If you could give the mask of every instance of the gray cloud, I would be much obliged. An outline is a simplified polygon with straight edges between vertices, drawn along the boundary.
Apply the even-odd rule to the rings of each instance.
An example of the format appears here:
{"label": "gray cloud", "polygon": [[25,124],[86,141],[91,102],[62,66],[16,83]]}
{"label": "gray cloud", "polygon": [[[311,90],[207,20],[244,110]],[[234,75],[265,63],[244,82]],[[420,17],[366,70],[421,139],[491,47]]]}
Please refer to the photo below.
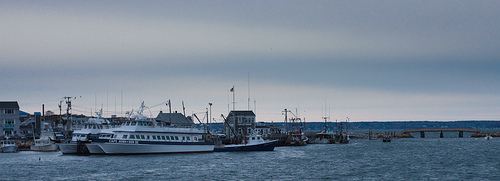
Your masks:
{"label": "gray cloud", "polygon": [[[484,105],[491,105],[486,110],[498,108],[496,100],[500,86],[496,83],[500,76],[498,72],[500,15],[498,1],[389,1],[367,2],[333,1],[262,1],[240,2],[218,1],[140,1],[88,1],[65,2],[11,1],[0,7],[0,60],[0,84],[9,88],[0,90],[0,99],[20,101],[21,107],[35,111],[41,102],[72,94],[83,95],[87,100],[81,102],[92,108],[95,94],[111,93],[116,98],[117,92],[126,90],[128,104],[134,104],[142,99],[152,101],[169,97],[181,100],[188,98],[195,108],[203,110],[206,102],[218,101],[218,110],[224,113],[228,88],[235,84],[243,97],[249,72],[255,98],[266,99],[261,102],[263,119],[278,119],[275,114],[285,107],[299,104],[308,109],[308,116],[318,115],[321,109],[314,105],[329,101],[342,100],[336,109],[350,115],[357,114],[364,119],[422,119],[418,115],[433,106],[444,111],[430,113],[428,119],[461,119],[465,116],[452,117],[465,109],[474,110],[468,118],[477,118],[499,119],[496,115],[474,109],[480,105],[470,100],[481,100]],[[395,107],[382,105],[377,97],[403,100]],[[429,104],[412,104],[420,96],[424,100],[448,97]],[[378,100],[374,103],[366,104],[366,99]],[[336,94],[352,96],[344,99]],[[393,109],[401,109],[397,115]],[[356,104],[369,105],[364,108]]]}

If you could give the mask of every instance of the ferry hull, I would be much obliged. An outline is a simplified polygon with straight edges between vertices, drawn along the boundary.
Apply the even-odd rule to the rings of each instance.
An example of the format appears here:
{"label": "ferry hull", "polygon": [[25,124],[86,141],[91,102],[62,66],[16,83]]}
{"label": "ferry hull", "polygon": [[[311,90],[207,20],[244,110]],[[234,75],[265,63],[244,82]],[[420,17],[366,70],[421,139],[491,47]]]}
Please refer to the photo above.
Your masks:
{"label": "ferry hull", "polygon": [[58,144],[60,151],[64,154],[77,154],[77,147],[78,147],[77,143],[61,143],[63,144]]}
{"label": "ferry hull", "polygon": [[16,146],[4,146],[6,147],[1,147],[0,150],[2,153],[14,153],[18,151],[18,147]]}
{"label": "ferry hull", "polygon": [[124,155],[147,154],[159,154],[182,153],[194,153],[209,152],[213,152],[214,148],[214,144],[170,144],[166,145],[158,144],[134,144],[112,143],[99,143],[99,145],[102,149],[107,155]]}
{"label": "ferry hull", "polygon": [[273,151],[277,143],[277,141],[273,141],[264,143],[249,145],[250,144],[245,144],[229,145],[225,145],[221,147],[218,147],[214,148],[214,152],[226,152],[245,151]]}
{"label": "ferry hull", "polygon": [[95,155],[101,155],[106,153],[104,151],[98,144],[92,143],[88,144],[86,144],[87,147],[90,153],[90,154]]}

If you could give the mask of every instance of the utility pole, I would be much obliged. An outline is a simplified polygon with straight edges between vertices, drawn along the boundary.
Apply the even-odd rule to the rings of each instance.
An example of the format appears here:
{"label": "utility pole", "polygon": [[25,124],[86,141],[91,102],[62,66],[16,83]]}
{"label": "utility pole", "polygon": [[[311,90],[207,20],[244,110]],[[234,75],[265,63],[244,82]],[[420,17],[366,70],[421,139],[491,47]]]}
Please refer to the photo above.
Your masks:
{"label": "utility pole", "polygon": [[[211,112],[212,103],[209,103],[210,111],[210,113],[209,118],[211,124],[212,119],[211,113],[212,111]],[[211,127],[211,125],[210,123],[209,125],[209,131]]]}
{"label": "utility pole", "polygon": [[69,124],[69,129],[73,128],[72,127],[72,116],[70,115],[71,105],[71,99],[76,99],[76,97],[64,97],[63,99],[67,100],[66,101],[67,107],[66,111],[67,109],[67,120],[66,127],[69,121],[70,126]]}

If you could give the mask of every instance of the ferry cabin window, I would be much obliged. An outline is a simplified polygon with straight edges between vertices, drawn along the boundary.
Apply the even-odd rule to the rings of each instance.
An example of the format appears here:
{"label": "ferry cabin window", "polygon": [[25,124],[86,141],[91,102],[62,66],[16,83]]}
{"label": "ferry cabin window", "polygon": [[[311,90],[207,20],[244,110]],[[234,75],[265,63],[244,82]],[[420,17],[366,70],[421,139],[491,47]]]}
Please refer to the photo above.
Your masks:
{"label": "ferry cabin window", "polygon": [[170,137],[168,136],[166,136],[166,140],[170,140]]}
{"label": "ferry cabin window", "polygon": [[150,136],[148,134],[147,137],[148,141],[150,138]]}
{"label": "ferry cabin window", "polygon": [[[161,136],[162,140],[166,140],[165,136]],[[167,136],[167,138],[168,138],[168,137]]]}
{"label": "ferry cabin window", "polygon": [[136,135],[130,135],[130,139],[136,139],[135,136]]}
{"label": "ferry cabin window", "polygon": [[144,135],[140,135],[141,137],[141,139],[145,139],[145,136]]}
{"label": "ferry cabin window", "polygon": [[171,140],[175,140],[174,136],[170,136]]}
{"label": "ferry cabin window", "polygon": [[129,135],[123,135],[122,139],[127,139],[127,136]]}
{"label": "ferry cabin window", "polygon": [[183,135],[182,140],[186,140],[186,139]]}
{"label": "ferry cabin window", "polygon": [[138,123],[134,121],[133,121],[131,124],[131,126],[134,126]]}
{"label": "ferry cabin window", "polygon": [[190,140],[190,137],[187,137],[187,140]]}
{"label": "ferry cabin window", "polygon": [[175,136],[175,140],[179,140],[178,136]]}
{"label": "ferry cabin window", "polygon": [[156,136],[154,135],[152,136],[153,140],[156,140]]}

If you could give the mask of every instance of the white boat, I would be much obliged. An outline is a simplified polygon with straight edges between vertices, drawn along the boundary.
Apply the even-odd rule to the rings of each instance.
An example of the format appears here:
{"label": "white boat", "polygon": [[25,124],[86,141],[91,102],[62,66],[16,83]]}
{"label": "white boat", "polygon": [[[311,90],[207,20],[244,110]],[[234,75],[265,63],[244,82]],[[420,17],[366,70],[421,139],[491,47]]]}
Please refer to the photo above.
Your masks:
{"label": "white boat", "polygon": [[493,138],[491,135],[487,135],[485,138],[485,140],[492,140]]}
{"label": "white boat", "polygon": [[14,140],[10,140],[6,139],[7,140],[0,140],[0,149],[1,153],[14,153],[18,151],[18,145],[17,147]]}
{"label": "white boat", "polygon": [[35,139],[34,141],[34,145],[31,145],[30,148],[33,151],[41,151],[43,152],[56,151],[59,149],[58,145],[57,145],[51,140],[55,140],[53,132],[42,132],[40,138],[41,139]]}
{"label": "white boat", "polygon": [[71,141],[63,143],[59,143],[58,145],[60,149],[63,154],[80,154],[84,155],[93,154],[103,154],[102,150],[97,145],[97,151],[95,145],[91,145],[90,139],[93,137],[97,138],[102,131],[108,129],[113,128],[110,122],[102,117],[102,108],[99,112],[95,112],[98,118],[88,118],[87,124],[83,124],[81,130],[76,130],[72,133],[72,137]]}
{"label": "white boat", "polygon": [[215,146],[214,151],[217,152],[223,152],[244,151],[273,151],[277,143],[277,140],[265,140],[260,136],[262,135],[251,135],[253,136],[248,136],[246,140],[243,141],[243,143],[237,144],[233,144],[225,145],[220,142]]}
{"label": "white boat", "polygon": [[315,134],[314,138],[308,140],[308,143],[311,144],[330,144],[334,143],[334,135],[335,134],[323,131],[322,131]]}
{"label": "white boat", "polygon": [[[72,138],[70,142],[63,143],[59,143],[57,144],[63,154],[92,154],[92,152],[89,145],[91,144],[90,139],[91,137],[95,137],[97,138],[98,136],[102,131],[110,128],[110,125],[105,125],[97,123],[93,123],[95,124],[84,124],[81,130],[74,130]],[[103,151],[101,149],[101,152],[97,151],[93,151],[96,152],[93,154],[98,154]]]}
{"label": "white boat", "polygon": [[49,139],[36,139],[35,142],[35,144],[30,146],[30,149],[33,151],[39,151],[46,152],[53,151],[57,151],[59,147],[54,142]]}
{"label": "white boat", "polygon": [[92,139],[93,144],[97,144],[106,154],[115,155],[144,154],[186,153],[209,152],[213,152],[214,146],[213,142],[204,141],[208,131],[191,127],[184,128],[168,127],[164,127],[163,123],[157,124],[156,120],[148,119],[142,115],[142,113],[145,107],[143,102],[138,112],[138,114],[133,116],[130,120],[125,121],[120,127],[110,130],[110,133],[101,134],[98,139]]}

